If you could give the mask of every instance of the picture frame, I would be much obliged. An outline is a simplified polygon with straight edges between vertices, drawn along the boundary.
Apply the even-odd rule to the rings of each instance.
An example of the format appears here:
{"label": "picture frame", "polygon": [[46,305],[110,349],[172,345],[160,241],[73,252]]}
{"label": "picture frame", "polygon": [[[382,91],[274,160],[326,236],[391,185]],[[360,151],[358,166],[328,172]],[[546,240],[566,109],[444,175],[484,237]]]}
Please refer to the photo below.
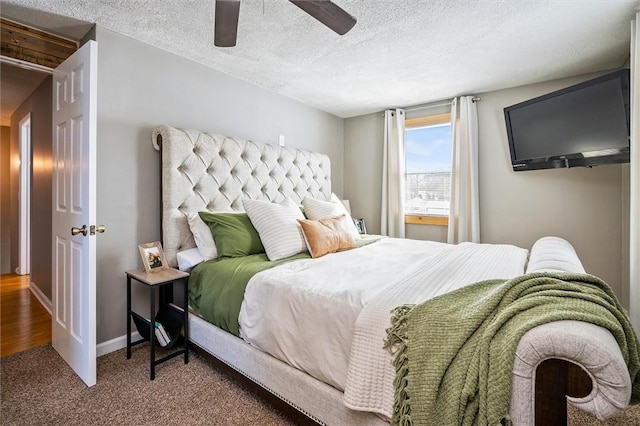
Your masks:
{"label": "picture frame", "polygon": [[359,233],[362,234],[367,234],[365,222],[364,218],[357,218],[359,219],[354,219],[354,222]]}
{"label": "picture frame", "polygon": [[138,245],[145,271],[148,273],[154,273],[168,268],[168,266],[160,241],[146,243]]}

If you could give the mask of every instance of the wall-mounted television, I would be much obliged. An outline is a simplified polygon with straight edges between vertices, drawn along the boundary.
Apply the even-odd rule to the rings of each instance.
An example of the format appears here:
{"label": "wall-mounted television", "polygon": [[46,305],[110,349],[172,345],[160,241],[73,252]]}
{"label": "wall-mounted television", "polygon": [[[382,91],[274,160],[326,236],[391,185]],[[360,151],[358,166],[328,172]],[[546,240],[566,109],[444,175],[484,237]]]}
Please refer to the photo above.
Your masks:
{"label": "wall-mounted television", "polygon": [[506,126],[513,170],[516,171],[584,166],[589,167],[605,164],[630,162],[630,74],[627,68],[585,82],[504,108]]}

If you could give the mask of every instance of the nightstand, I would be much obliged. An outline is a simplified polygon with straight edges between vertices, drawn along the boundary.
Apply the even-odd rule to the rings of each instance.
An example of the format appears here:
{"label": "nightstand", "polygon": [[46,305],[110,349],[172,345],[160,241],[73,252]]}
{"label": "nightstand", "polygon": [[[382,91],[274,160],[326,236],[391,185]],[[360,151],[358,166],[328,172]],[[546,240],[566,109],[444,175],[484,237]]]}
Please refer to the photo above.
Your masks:
{"label": "nightstand", "polygon": [[[131,346],[150,341],[150,379],[155,380],[155,366],[184,353],[184,363],[188,364],[188,340],[189,336],[188,317],[188,282],[189,274],[172,268],[168,268],[152,273],[148,273],[142,270],[136,270],[126,271],[127,283],[127,359],[131,359]],[[150,318],[146,318],[131,309],[131,285],[132,279],[147,286],[150,294]],[[181,346],[180,350],[175,350],[162,358],[155,360],[156,348],[159,344],[155,334],[155,325],[156,321],[163,323],[170,335],[171,339],[166,349],[172,349],[176,346]],[[173,283],[182,281],[184,290],[184,307],[180,308],[172,303],[164,303],[164,290],[173,290]],[[142,338],[135,342],[131,342],[131,319],[133,319]],[[156,313],[156,298],[158,289],[160,289],[160,308]]]}

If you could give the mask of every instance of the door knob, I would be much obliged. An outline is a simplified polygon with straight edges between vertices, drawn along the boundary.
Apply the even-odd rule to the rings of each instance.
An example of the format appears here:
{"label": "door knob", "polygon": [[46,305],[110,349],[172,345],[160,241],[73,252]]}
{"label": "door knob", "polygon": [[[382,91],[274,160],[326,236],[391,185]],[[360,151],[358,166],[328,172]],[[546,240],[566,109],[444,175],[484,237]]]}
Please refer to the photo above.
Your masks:
{"label": "door knob", "polygon": [[90,235],[94,235],[97,233],[104,233],[106,229],[107,228],[103,225],[91,225],[90,228]]}
{"label": "door knob", "polygon": [[84,236],[88,235],[87,234],[87,229],[86,225],[83,225],[82,228],[72,227],[71,230],[71,235],[74,235],[81,234]]}

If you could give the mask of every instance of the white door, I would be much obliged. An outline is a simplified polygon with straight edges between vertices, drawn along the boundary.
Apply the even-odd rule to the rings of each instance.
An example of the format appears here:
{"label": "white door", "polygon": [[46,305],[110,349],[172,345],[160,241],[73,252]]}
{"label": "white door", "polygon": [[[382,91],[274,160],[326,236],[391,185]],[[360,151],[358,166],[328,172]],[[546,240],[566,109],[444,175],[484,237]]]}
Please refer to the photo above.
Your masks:
{"label": "white door", "polygon": [[57,68],[54,73],[53,90],[53,181],[52,236],[52,345],[62,357],[88,386],[96,384],[96,239],[91,227],[96,223],[96,193],[97,45],[96,41],[89,41]]}

